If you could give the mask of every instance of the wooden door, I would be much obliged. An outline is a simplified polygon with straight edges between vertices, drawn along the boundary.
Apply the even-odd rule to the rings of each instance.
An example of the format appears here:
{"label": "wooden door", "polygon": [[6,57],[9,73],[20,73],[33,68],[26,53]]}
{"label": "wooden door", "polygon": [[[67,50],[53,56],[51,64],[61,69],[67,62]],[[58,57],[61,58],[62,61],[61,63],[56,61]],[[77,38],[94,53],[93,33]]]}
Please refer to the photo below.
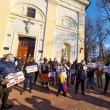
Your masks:
{"label": "wooden door", "polygon": [[20,46],[19,45],[18,50],[17,57],[19,58],[20,56],[23,60],[23,63],[26,63],[28,55],[28,46],[22,46],[24,45]]}

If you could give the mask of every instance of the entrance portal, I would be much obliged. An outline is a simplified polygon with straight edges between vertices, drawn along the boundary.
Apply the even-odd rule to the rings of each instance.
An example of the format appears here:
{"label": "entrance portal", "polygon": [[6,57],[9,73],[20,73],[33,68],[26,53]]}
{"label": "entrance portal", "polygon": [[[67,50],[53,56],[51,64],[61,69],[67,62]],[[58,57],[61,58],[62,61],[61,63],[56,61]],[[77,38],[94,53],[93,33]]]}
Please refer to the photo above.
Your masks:
{"label": "entrance portal", "polygon": [[61,59],[65,59],[69,61],[70,61],[70,52],[71,48],[70,44],[66,43],[65,42],[62,46],[61,51]]}
{"label": "entrance portal", "polygon": [[22,58],[24,63],[26,63],[28,58],[30,57],[34,57],[35,41],[35,39],[31,38],[23,37],[19,37],[19,43],[17,56],[18,58],[21,57]]}

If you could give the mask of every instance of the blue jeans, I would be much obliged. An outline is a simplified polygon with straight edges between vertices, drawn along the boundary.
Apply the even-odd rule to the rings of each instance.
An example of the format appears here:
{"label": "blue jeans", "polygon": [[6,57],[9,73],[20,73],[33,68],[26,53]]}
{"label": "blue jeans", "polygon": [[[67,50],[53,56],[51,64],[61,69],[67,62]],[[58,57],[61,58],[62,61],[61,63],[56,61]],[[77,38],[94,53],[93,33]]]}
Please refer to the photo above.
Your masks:
{"label": "blue jeans", "polygon": [[93,88],[93,85],[94,81],[92,80],[95,80],[91,77],[88,77],[87,80],[87,89],[88,87]]}
{"label": "blue jeans", "polygon": [[29,88],[29,90],[32,90],[32,86],[34,83],[35,73],[31,73],[33,74],[27,74],[25,77],[24,85],[23,90],[27,90],[25,89]]}

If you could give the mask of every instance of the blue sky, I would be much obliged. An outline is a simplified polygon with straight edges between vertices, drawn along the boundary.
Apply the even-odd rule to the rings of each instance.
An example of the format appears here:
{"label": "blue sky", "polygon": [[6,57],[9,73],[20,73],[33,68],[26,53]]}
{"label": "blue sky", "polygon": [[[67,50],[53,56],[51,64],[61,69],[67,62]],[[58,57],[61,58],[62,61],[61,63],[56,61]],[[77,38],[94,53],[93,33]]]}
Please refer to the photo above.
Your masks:
{"label": "blue sky", "polygon": [[[95,5],[96,0],[89,0],[91,1],[91,5],[89,7],[86,11],[86,15],[92,17],[94,20],[97,16],[99,11],[98,10],[96,7],[96,3]],[[105,42],[105,45],[107,48],[110,47],[110,37],[109,35]]]}
{"label": "blue sky", "polygon": [[96,0],[90,0],[91,2],[91,3],[86,12],[87,15],[93,18],[95,18],[97,16],[98,12],[98,11],[95,5]]}

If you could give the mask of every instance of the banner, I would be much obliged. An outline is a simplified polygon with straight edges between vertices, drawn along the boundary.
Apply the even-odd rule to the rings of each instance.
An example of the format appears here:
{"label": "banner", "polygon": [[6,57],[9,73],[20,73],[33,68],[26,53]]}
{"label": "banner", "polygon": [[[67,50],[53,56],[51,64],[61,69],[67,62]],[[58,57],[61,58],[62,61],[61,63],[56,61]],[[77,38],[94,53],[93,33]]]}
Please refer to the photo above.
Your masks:
{"label": "banner", "polygon": [[27,66],[26,68],[26,72],[29,73],[35,72],[39,70],[38,69],[37,65],[33,65],[35,66]]}
{"label": "banner", "polygon": [[24,81],[25,78],[23,72],[21,71],[16,73],[11,73],[5,78],[8,82],[7,87],[8,88],[15,85],[16,84],[20,83],[20,82]]}

